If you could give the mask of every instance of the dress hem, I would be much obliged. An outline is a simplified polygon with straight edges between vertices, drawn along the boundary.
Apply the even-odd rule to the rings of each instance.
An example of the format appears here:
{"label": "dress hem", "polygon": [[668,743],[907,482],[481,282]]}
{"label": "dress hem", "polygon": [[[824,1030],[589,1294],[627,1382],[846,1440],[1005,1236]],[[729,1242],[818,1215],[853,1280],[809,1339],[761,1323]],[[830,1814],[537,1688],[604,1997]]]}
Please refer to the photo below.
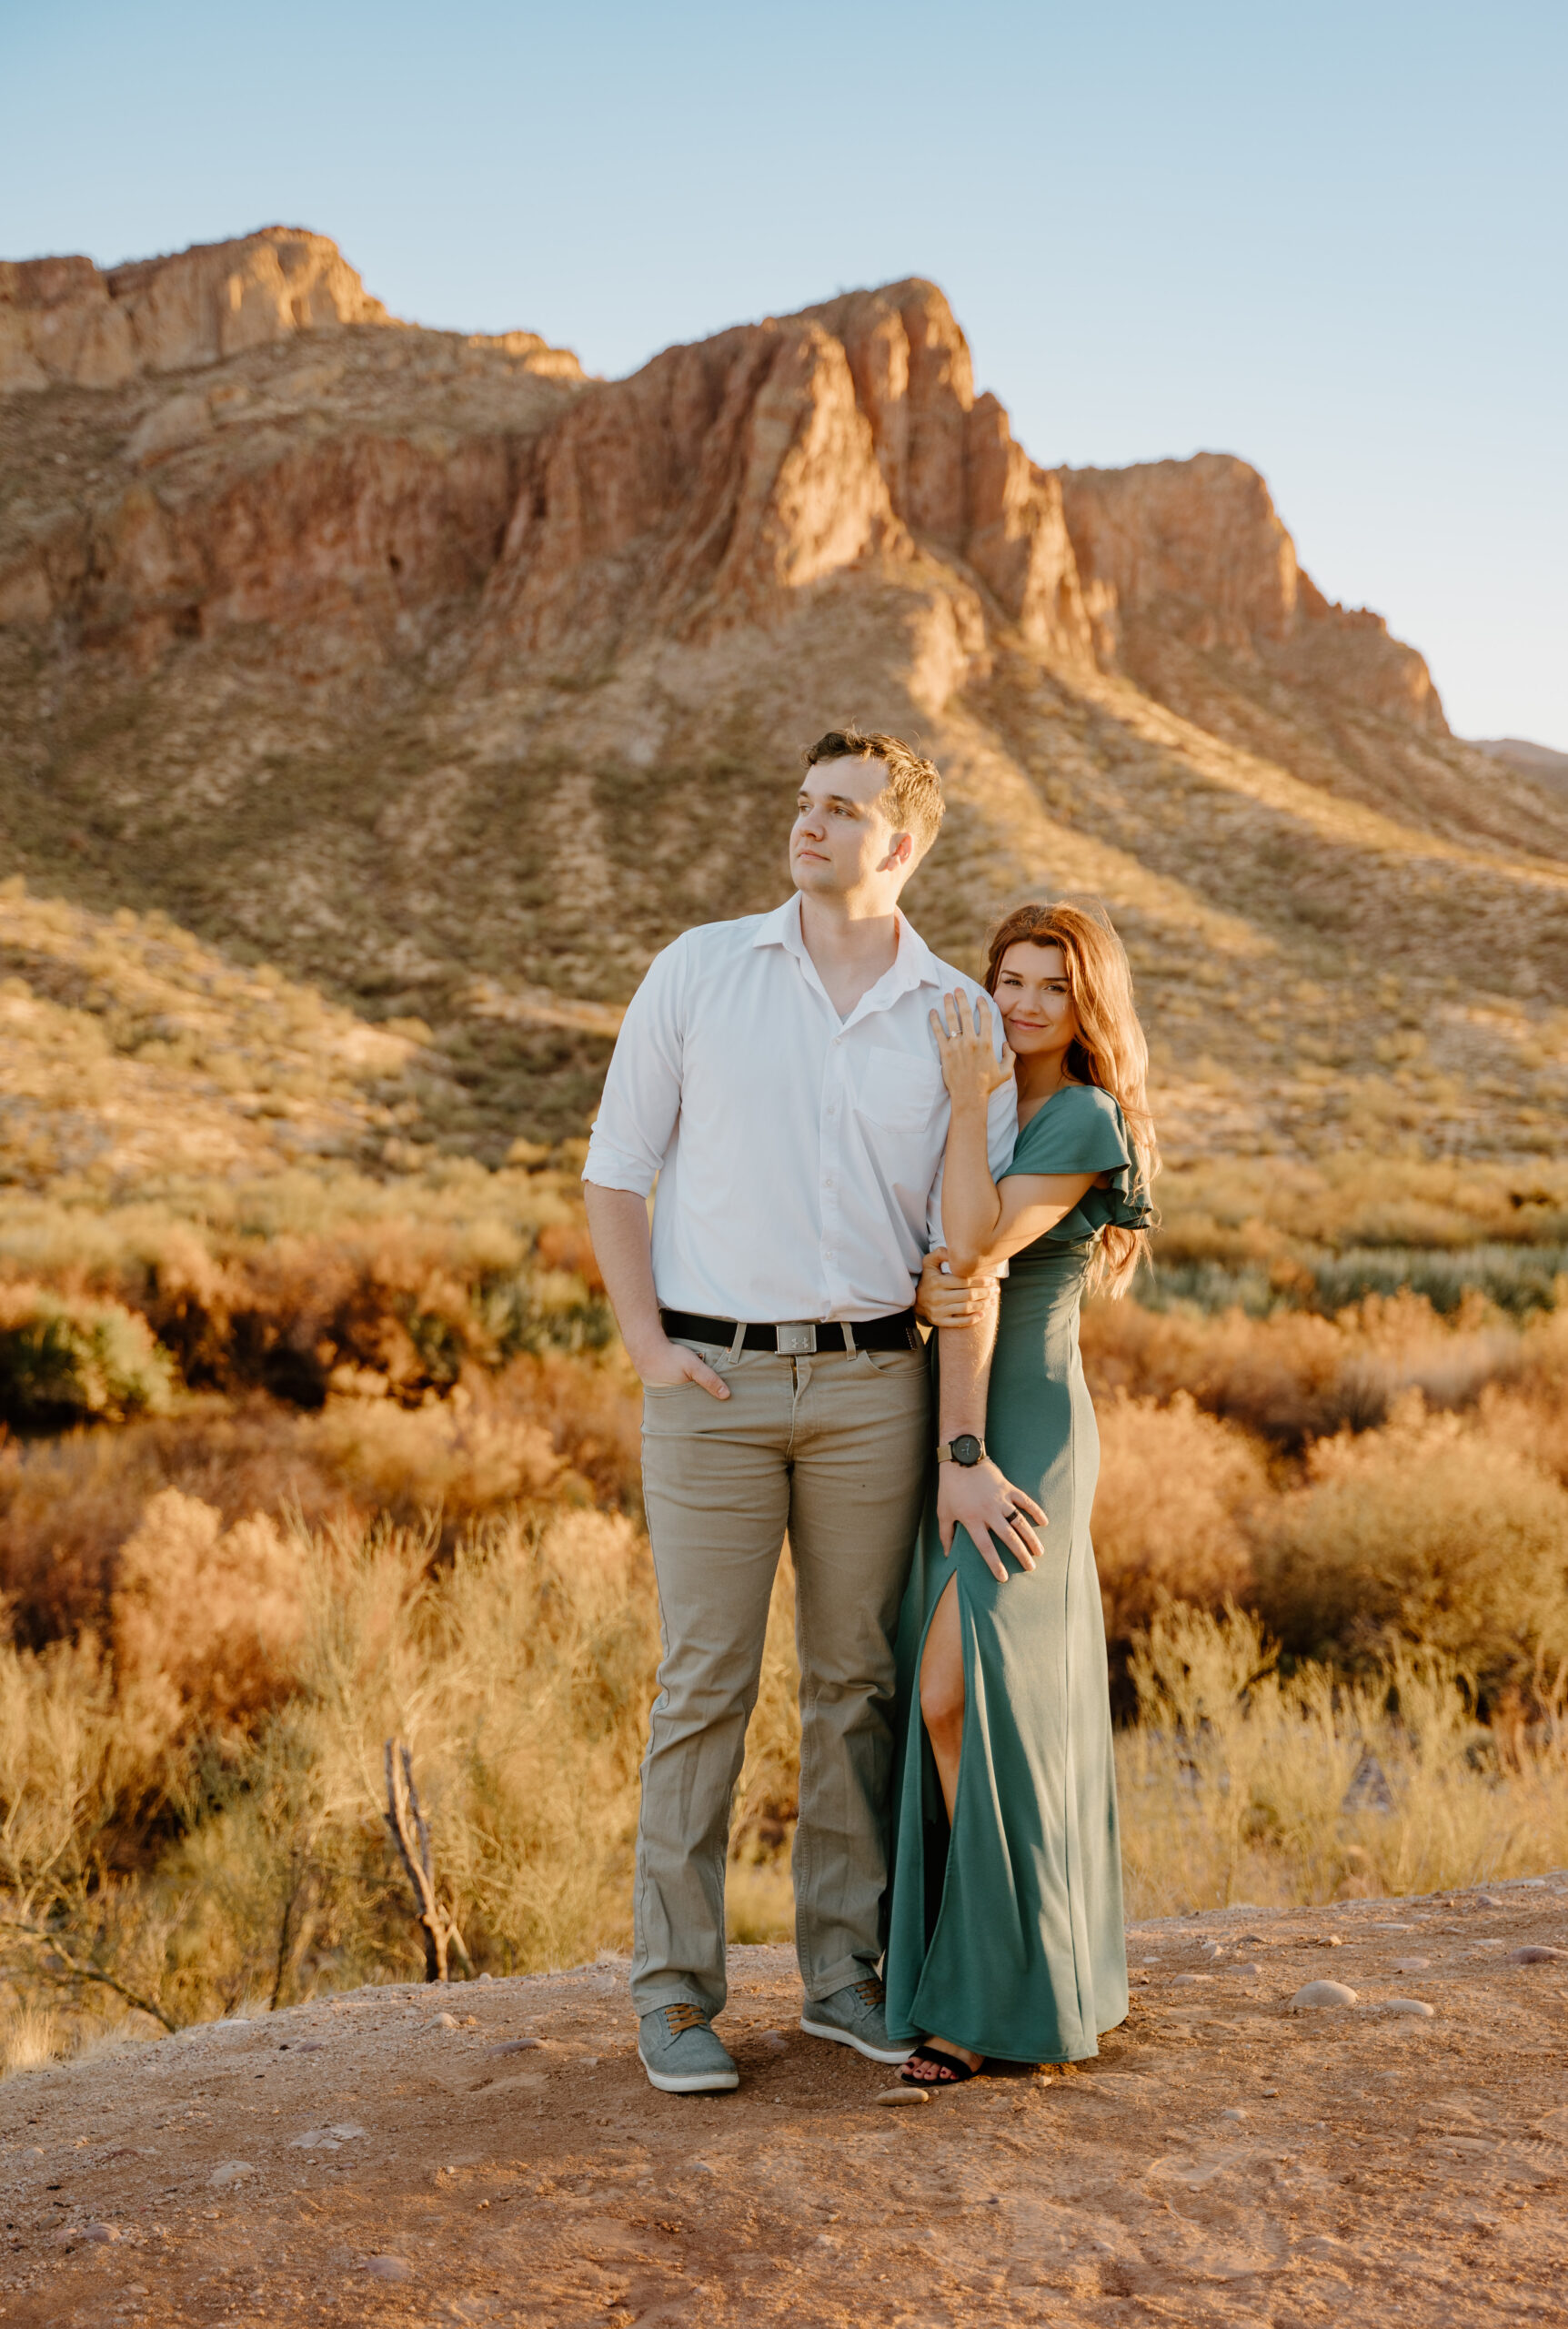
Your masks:
{"label": "dress hem", "polygon": [[[1100,2052],[1098,2044],[1083,2053],[1055,2053],[1045,2052],[1019,2053],[992,2047],[984,2047],[979,2042],[945,2030],[940,2034],[970,2052],[980,2053],[988,2060],[1020,2063],[1060,2066],[1066,2063],[1097,2059]],[[889,2034],[895,2043],[920,2042],[931,2034],[930,2031],[914,2031],[896,2026],[889,2021]],[[1102,2037],[1125,2025],[1130,2014],[1131,2008],[1117,2020],[1097,2028],[1097,2037]]]}

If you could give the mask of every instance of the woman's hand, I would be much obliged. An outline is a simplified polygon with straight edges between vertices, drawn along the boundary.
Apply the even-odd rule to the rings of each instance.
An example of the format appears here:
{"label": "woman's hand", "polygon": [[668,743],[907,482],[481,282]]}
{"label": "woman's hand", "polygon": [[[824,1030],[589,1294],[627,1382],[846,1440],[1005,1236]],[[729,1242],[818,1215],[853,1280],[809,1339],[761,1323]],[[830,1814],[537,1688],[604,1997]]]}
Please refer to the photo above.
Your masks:
{"label": "woman's hand", "polygon": [[917,1316],[931,1327],[966,1327],[977,1325],[998,1298],[999,1287],[996,1278],[979,1274],[968,1278],[944,1274],[941,1266],[948,1257],[946,1247],[934,1248],[925,1258],[916,1297]]}
{"label": "woman's hand", "polygon": [[932,1010],[930,1020],[937,1041],[943,1079],[955,1109],[966,1102],[983,1110],[991,1094],[1013,1074],[1014,1056],[1005,1044],[999,1059],[993,1046],[990,1002],[983,994],[975,1000],[972,1026],[965,995],[960,990],[944,997],[942,1015]]}

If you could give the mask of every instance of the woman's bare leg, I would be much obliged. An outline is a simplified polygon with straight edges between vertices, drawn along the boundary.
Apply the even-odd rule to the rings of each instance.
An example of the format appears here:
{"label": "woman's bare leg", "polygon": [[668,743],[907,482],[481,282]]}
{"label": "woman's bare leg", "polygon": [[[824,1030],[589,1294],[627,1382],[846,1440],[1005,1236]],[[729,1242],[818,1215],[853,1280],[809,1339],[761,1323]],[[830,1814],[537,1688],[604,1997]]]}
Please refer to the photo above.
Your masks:
{"label": "woman's bare leg", "polygon": [[[922,1718],[931,1746],[950,1829],[954,1820],[966,1699],[961,1622],[956,1577],[945,1585],[927,1632],[920,1670],[920,1702]],[[977,2070],[983,2057],[934,2033],[925,2042]],[[928,2083],[941,2082],[935,2066],[914,2062],[905,2067],[904,2078]]]}

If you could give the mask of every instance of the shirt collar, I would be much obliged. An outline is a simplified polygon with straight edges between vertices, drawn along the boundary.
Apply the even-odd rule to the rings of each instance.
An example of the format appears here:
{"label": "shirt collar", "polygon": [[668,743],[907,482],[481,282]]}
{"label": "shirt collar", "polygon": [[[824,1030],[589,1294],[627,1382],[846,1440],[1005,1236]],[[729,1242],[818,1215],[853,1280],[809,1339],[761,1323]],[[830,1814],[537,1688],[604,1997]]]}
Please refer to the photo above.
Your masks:
{"label": "shirt collar", "polygon": [[[857,1017],[876,997],[876,1007],[884,1007],[899,995],[923,984],[940,987],[942,982],[934,954],[901,910],[896,910],[899,945],[894,963],[868,993],[850,1018]],[[801,899],[799,891],[777,909],[760,918],[752,943],[757,948],[778,944],[793,955],[816,983],[814,967],[805,946],[801,927]]]}

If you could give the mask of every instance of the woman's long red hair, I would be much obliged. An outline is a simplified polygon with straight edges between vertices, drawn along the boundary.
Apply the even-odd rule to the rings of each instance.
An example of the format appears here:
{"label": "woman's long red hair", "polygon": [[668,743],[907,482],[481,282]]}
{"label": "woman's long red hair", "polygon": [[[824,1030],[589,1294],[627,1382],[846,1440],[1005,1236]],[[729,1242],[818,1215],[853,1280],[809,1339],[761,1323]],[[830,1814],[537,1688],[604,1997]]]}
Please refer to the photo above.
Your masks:
{"label": "woman's long red hair", "polygon": [[[1105,908],[1095,899],[1019,905],[1004,915],[989,940],[984,984],[993,996],[1006,953],[1014,944],[1056,945],[1062,953],[1079,1033],[1064,1058],[1067,1075],[1109,1092],[1121,1105],[1134,1154],[1136,1176],[1146,1196],[1160,1168],[1158,1142],[1147,1099],[1148,1045],[1134,1004],[1132,976],[1125,950]],[[1124,1294],[1151,1247],[1148,1232],[1109,1224],[1101,1233],[1090,1284],[1114,1296]]]}

